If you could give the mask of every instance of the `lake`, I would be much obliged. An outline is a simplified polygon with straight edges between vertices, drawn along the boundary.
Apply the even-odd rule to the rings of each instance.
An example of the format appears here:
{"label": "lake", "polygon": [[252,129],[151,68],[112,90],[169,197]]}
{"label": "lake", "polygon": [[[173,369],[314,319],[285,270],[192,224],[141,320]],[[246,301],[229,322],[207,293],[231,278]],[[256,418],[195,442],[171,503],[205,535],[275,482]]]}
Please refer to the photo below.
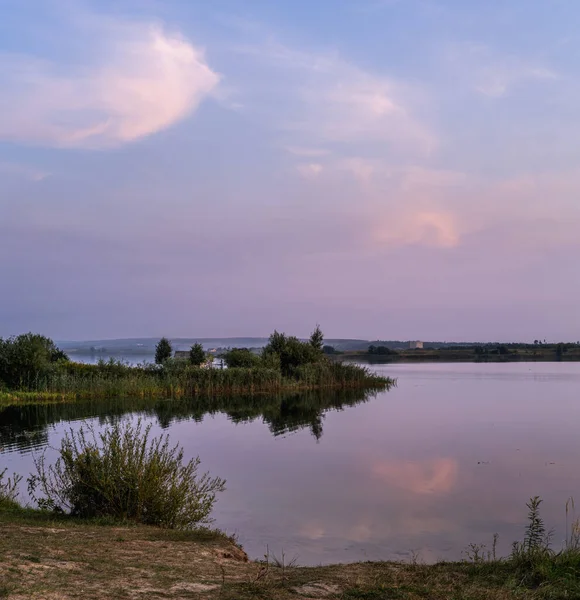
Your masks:
{"label": "lake", "polygon": [[227,489],[219,498],[214,514],[216,526],[236,535],[252,559],[267,553],[294,558],[302,565],[384,559],[408,559],[416,554],[423,561],[461,558],[469,543],[491,543],[494,532],[499,534],[498,551],[507,554],[513,541],[522,537],[526,519],[526,501],[535,494],[543,497],[542,512],[548,528],[554,528],[553,546],[559,549],[565,537],[565,501],[572,496],[580,497],[580,363],[530,363],[393,364],[372,366],[373,370],[398,379],[398,387],[375,396],[357,393],[288,395],[271,401],[235,399],[225,402],[149,401],[116,401],[0,409],[0,467],[27,475],[33,468],[33,454],[55,445],[68,427],[78,427],[83,419],[101,425],[113,418],[141,418],[183,445],[188,457],[200,455],[203,469],[227,479]]}

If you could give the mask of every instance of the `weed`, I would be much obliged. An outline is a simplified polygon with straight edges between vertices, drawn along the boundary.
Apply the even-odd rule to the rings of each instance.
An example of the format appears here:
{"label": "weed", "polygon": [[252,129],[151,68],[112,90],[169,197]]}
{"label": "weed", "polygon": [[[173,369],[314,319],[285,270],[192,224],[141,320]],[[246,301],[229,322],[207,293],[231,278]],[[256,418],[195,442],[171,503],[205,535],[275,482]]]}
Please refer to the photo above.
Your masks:
{"label": "weed", "polygon": [[136,425],[116,423],[97,434],[91,425],[83,426],[77,431],[71,430],[62,438],[59,457],[54,465],[46,466],[43,454],[35,459],[37,474],[28,478],[30,494],[41,508],[64,512],[83,518],[109,517],[171,528],[188,529],[207,522],[217,494],[225,488],[225,481],[198,474],[199,458],[192,459],[189,463],[183,465],[183,450],[180,446],[171,447],[167,436],[150,439],[150,426],[143,429],[139,420]]}
{"label": "weed", "polygon": [[5,469],[0,472],[0,507],[4,507],[6,508],[18,506],[17,502],[18,492],[18,486],[23,477],[15,474],[11,477],[6,477],[7,469]]}

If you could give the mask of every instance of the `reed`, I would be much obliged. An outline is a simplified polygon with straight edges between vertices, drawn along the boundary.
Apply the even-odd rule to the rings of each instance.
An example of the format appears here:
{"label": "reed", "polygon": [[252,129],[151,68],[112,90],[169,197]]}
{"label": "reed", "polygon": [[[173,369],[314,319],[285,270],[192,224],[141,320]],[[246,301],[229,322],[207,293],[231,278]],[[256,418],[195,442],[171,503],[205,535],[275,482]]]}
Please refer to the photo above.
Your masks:
{"label": "reed", "polygon": [[297,367],[291,376],[283,376],[279,369],[260,366],[249,368],[202,368],[177,360],[169,361],[162,367],[155,365],[144,365],[130,366],[118,361],[111,361],[94,365],[71,362],[57,364],[42,375],[28,381],[25,388],[15,391],[6,392],[0,396],[0,403],[7,404],[18,400],[29,401],[37,400],[58,401],[82,399],[117,397],[170,398],[270,393],[292,390],[340,389],[384,389],[394,385],[393,380],[375,375],[365,368],[354,365],[331,362],[326,360]]}

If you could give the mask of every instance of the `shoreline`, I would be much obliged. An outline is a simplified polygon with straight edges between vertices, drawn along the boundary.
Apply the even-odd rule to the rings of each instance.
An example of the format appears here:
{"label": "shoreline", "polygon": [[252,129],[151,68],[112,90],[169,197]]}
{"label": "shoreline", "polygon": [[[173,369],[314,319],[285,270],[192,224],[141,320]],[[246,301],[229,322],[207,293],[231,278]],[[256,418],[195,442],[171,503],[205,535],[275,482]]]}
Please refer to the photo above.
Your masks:
{"label": "shoreline", "polygon": [[48,367],[45,373],[30,372],[27,378],[0,389],[0,406],[28,403],[61,403],[88,400],[132,398],[148,400],[197,398],[202,397],[221,398],[301,392],[350,390],[375,391],[387,390],[396,384],[395,380],[372,372],[364,366],[322,359],[314,363],[300,365],[286,370],[264,366],[244,366],[221,369],[190,365],[187,361],[175,360],[162,365],[141,365],[133,366],[114,360],[94,365],[69,361],[58,362]]}
{"label": "shoreline", "polygon": [[569,363],[580,362],[580,354],[575,354],[568,356],[564,355],[560,358],[555,354],[550,353],[542,355],[518,354],[494,355],[481,356],[473,354],[451,352],[407,351],[398,354],[384,355],[377,355],[366,352],[344,352],[330,357],[349,363],[359,362],[371,366],[377,364],[404,363],[474,363],[535,363],[540,362]]}
{"label": "shoreline", "polygon": [[125,597],[224,600],[275,600],[324,598],[346,600],[418,600],[422,598],[452,598],[476,600],[509,600],[517,598],[572,598],[579,589],[575,579],[559,579],[538,585],[521,580],[521,565],[510,559],[497,560],[483,556],[459,562],[445,562],[427,565],[416,562],[364,562],[311,567],[290,566],[282,557],[268,555],[261,561],[250,561],[234,539],[221,532],[212,530],[180,531],[108,521],[85,521],[30,509],[0,508],[0,597],[17,600],[24,598],[86,598],[105,599]]}
{"label": "shoreline", "polygon": [[349,391],[374,392],[387,391],[396,385],[396,379],[388,378],[381,378],[385,381],[371,385],[345,384],[317,385],[299,384],[260,389],[255,387],[251,388],[236,387],[225,390],[216,390],[212,393],[204,390],[192,393],[185,393],[181,388],[152,390],[132,390],[125,392],[94,391],[76,392],[45,392],[23,391],[0,391],[0,408],[19,405],[50,404],[62,404],[87,401],[134,399],[139,399],[155,401],[162,400],[180,400],[202,398],[230,398],[238,396],[247,397],[266,397],[284,393]]}

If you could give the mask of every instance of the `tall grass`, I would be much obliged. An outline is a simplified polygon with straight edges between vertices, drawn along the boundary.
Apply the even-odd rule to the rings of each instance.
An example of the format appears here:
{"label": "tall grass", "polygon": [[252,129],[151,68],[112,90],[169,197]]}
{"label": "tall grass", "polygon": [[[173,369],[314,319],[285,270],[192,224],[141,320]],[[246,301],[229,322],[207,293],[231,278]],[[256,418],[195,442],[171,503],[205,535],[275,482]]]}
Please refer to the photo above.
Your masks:
{"label": "tall grass", "polygon": [[[536,496],[530,499],[526,505],[528,510],[528,518],[522,541],[513,543],[511,555],[503,559],[496,559],[495,550],[498,536],[494,536],[494,552],[487,552],[484,545],[471,544],[466,552],[467,557],[473,564],[474,574],[492,576],[498,584],[505,585],[520,590],[534,590],[533,597],[549,599],[580,598],[580,521],[574,517],[574,501],[570,498],[566,504],[567,535],[564,547],[558,550],[552,548],[552,532],[547,530],[540,513],[542,499]],[[523,597],[528,597],[525,591]]]}
{"label": "tall grass", "polygon": [[6,468],[0,472],[0,508],[11,508],[17,506],[18,487],[22,477],[16,474],[11,477],[7,477],[7,470]]}
{"label": "tall grass", "polygon": [[[169,361],[162,367],[155,365],[131,366],[112,360],[95,365],[70,362],[55,365],[47,372],[28,381],[26,387],[21,391],[28,395],[56,399],[119,397],[190,397],[202,395],[216,395],[266,393],[275,393],[283,390],[334,389],[362,388],[383,389],[394,384],[393,380],[375,375],[365,368],[347,364],[331,362],[326,360],[298,367],[292,376],[284,377],[279,369],[260,366],[249,368],[200,368],[178,360]],[[9,396],[19,396],[13,392]]]}

